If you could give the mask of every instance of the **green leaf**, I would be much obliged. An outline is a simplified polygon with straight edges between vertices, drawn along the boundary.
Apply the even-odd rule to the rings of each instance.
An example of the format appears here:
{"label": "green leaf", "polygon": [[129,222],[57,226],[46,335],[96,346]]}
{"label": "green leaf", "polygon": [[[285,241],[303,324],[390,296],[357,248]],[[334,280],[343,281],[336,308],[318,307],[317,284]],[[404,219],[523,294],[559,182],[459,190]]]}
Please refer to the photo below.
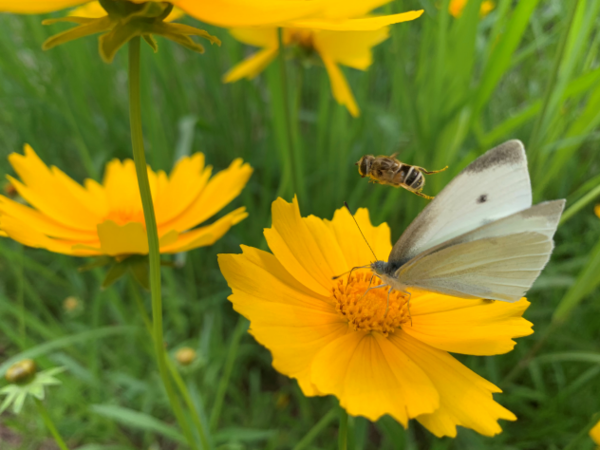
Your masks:
{"label": "green leaf", "polygon": [[127,260],[123,260],[125,261],[115,262],[111,267],[107,273],[102,283],[101,288],[106,289],[123,276],[128,271],[129,267]]}
{"label": "green leaf", "polygon": [[233,428],[224,428],[215,433],[213,437],[215,443],[236,442],[252,442],[270,439],[278,434],[278,430],[261,430],[241,428],[231,427]]}
{"label": "green leaf", "polygon": [[171,426],[149,415],[133,410],[114,405],[98,404],[90,405],[90,410],[95,413],[120,423],[126,426],[150,432],[156,433],[182,444],[186,444],[187,441],[181,433]]}
{"label": "green leaf", "polygon": [[128,258],[126,262],[130,271],[134,278],[144,289],[148,291],[150,290],[149,271],[149,261],[147,256],[136,256]]}

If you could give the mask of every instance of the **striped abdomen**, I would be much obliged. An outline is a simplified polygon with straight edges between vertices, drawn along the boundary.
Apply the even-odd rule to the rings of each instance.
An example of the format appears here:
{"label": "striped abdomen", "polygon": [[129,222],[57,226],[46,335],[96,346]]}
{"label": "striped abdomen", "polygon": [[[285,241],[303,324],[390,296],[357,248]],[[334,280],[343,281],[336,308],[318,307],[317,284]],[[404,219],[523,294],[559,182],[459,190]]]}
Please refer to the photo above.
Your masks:
{"label": "striped abdomen", "polygon": [[403,184],[411,190],[417,191],[423,188],[425,181],[423,174],[419,170],[413,166],[401,164],[392,179],[394,184],[399,185]]}

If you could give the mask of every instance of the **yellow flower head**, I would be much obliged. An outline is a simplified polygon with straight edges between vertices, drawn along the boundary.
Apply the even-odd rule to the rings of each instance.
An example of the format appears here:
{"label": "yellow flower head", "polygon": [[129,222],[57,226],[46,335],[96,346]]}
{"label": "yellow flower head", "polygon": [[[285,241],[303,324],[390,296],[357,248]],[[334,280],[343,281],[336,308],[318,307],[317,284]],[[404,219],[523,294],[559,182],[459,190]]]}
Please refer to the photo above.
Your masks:
{"label": "yellow flower head", "polygon": [[[406,297],[396,291],[391,294],[389,310],[386,315],[387,290],[375,289],[363,297],[371,276],[370,270],[354,270],[351,277],[331,278],[355,267],[367,264],[373,257],[346,209],[337,210],[331,222],[312,216],[301,218],[297,200],[290,204],[279,198],[272,205],[273,226],[264,232],[271,253],[242,245],[243,254],[219,254],[219,266],[233,292],[229,298],[235,310],[250,320],[250,333],[272,352],[274,369],[297,380],[305,396],[335,395],[349,414],[363,416],[374,421],[388,413],[406,427],[409,419],[415,418],[437,436],[455,436],[457,424],[489,436],[502,432],[497,419],[516,420],[512,413],[494,401],[492,394],[501,391],[453,358],[448,352],[476,355],[491,355],[509,352],[516,345],[512,338],[532,334],[531,324],[521,317],[529,304],[525,298],[513,304],[480,300],[469,300],[411,289],[410,312]],[[391,250],[390,229],[386,224],[372,226],[367,209],[360,209],[354,216],[378,258],[386,257]]]}
{"label": "yellow flower head", "polygon": [[[343,65],[365,71],[372,63],[372,48],[389,37],[388,25],[416,19],[422,14],[423,10],[383,16],[367,16],[367,12],[391,0],[356,0],[352,1],[330,0],[318,17],[314,18],[292,21],[284,27],[283,42],[285,46],[298,46],[319,55],[329,75],[333,95],[337,102],[345,106],[354,117],[359,116],[359,108],[339,65]],[[263,49],[232,68],[224,77],[224,82],[233,82],[245,77],[251,79],[263,71],[279,52],[276,28],[232,28],[231,33],[238,41]]]}
{"label": "yellow flower head", "polygon": [[590,431],[589,435],[596,444],[600,449],[600,420]]}
{"label": "yellow flower head", "polygon": [[[461,16],[464,9],[467,4],[468,0],[451,0],[448,8],[451,15],[457,18]],[[480,9],[480,17],[486,17],[494,8],[496,4],[492,1],[488,0],[484,0],[481,4]]]}
{"label": "yellow flower head", "polygon": [[[31,207],[0,195],[0,232],[25,245],[74,256],[89,256],[106,255],[118,257],[149,254],[141,200],[133,160],[112,160],[106,167],[103,184],[87,178],[83,186],[77,183],[56,167],[48,167],[27,144],[23,155],[12,153],[8,159],[21,180],[8,176],[20,195]],[[161,253],[175,253],[213,244],[235,225],[247,216],[244,207],[238,208],[209,225],[193,228],[212,217],[240,194],[252,172],[251,167],[240,159],[234,160],[228,168],[211,177],[211,166],[205,167],[204,154],[197,153],[179,160],[169,176],[161,171],[155,173],[148,167],[148,173],[157,222]]]}
{"label": "yellow flower head", "polygon": [[600,218],[600,204],[597,204],[595,207],[594,211],[598,218]]}

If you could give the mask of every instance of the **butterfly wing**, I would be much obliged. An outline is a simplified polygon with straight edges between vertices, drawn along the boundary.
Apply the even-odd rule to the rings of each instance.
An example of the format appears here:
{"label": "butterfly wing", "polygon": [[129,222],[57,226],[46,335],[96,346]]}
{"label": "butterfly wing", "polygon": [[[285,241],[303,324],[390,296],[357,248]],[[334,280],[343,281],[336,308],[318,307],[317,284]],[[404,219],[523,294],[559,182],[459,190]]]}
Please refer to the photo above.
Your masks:
{"label": "butterfly wing", "polygon": [[423,252],[453,238],[478,228],[486,224],[530,207],[532,202],[531,188],[525,151],[521,141],[512,140],[490,150],[471,163],[442,190],[413,221],[394,246],[387,261],[397,267]]}
{"label": "butterfly wing", "polygon": [[556,230],[564,205],[564,199],[540,204],[484,226],[436,246],[413,259],[396,271],[398,284],[465,298],[484,298],[511,302],[518,301],[531,286],[549,260],[553,247],[552,238]]}

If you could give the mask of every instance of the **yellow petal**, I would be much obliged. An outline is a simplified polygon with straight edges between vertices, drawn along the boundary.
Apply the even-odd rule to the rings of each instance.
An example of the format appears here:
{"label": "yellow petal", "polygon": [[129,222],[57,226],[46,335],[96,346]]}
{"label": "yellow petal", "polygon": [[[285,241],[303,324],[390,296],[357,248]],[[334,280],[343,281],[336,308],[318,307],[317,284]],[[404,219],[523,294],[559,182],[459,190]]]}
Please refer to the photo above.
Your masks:
{"label": "yellow petal", "polygon": [[529,335],[533,333],[532,324],[521,316],[530,304],[525,298],[515,303],[496,301],[470,300],[437,294],[427,293],[421,295],[413,295],[411,302],[412,326],[408,324],[402,328],[406,333],[419,340],[439,349],[451,352],[475,355],[492,355],[506,353],[512,350],[516,344],[513,338]]}
{"label": "yellow petal", "polygon": [[154,202],[155,206],[158,226],[161,227],[180,215],[194,202],[205,187],[211,174],[212,167],[205,167],[205,159],[204,154],[198,152],[191,156],[181,158],[175,165],[168,178],[161,176],[158,177],[164,181],[164,185],[159,181],[160,186],[157,190]]}
{"label": "yellow petal", "polygon": [[202,21],[224,27],[238,27],[276,25],[295,19],[308,16],[323,8],[324,0],[263,0],[259,1],[247,0],[213,0],[205,2],[200,2],[196,0],[172,0],[172,3],[190,15]]}
{"label": "yellow petal", "polygon": [[[97,225],[101,248],[102,253],[112,256],[132,254],[148,254],[148,240],[145,227],[141,223],[135,222],[130,222],[124,225],[119,225],[109,219]],[[160,246],[172,245],[177,239],[178,233],[173,230],[160,237],[159,242]]]}
{"label": "yellow petal", "polygon": [[80,230],[94,230],[100,212],[94,210],[95,205],[90,204],[90,198],[85,196],[85,190],[79,185],[80,192],[73,189],[74,183],[71,179],[69,184],[65,182],[68,177],[55,168],[49,169],[28,144],[24,146],[24,156],[13,152],[9,157],[9,161],[21,179],[22,183],[11,177],[8,178],[23,198],[36,209],[68,227]]}
{"label": "yellow petal", "polygon": [[266,47],[273,48],[278,47],[278,42],[277,29],[268,27],[251,27],[249,28],[233,28],[229,30],[230,34],[237,40],[245,44],[257,47]]}
{"label": "yellow petal", "polygon": [[341,405],[352,415],[361,415],[373,421],[388,413],[406,427],[409,419],[418,415],[434,411],[438,406],[438,394],[425,372],[400,349],[390,343],[388,339],[377,333],[356,332],[352,331],[330,343],[317,354],[312,364],[311,377],[313,383],[319,391],[325,394],[332,394],[339,398]]}
{"label": "yellow petal", "polygon": [[84,3],[88,0],[17,0],[19,1],[11,0],[0,0],[0,12],[9,12],[23,14],[36,14],[56,11]]}
{"label": "yellow petal", "polygon": [[245,163],[239,158],[232,162],[228,168],[216,174],[206,185],[206,186],[191,204],[179,215],[169,222],[162,223],[162,227],[170,229],[174,229],[181,233],[192,228],[210,218],[232,201],[236,197],[237,197],[245,186],[253,170],[248,163]]}
{"label": "yellow petal", "polygon": [[123,161],[114,159],[106,165],[103,183],[111,212],[120,212],[125,217],[138,219],[143,213],[134,162],[128,159]]}
{"label": "yellow petal", "polygon": [[497,419],[516,420],[515,415],[494,401],[492,393],[501,391],[495,386],[476,374],[456,360],[446,352],[432,348],[402,332],[398,332],[390,336],[390,341],[404,352],[422,368],[439,393],[439,407],[435,412],[417,417],[418,421],[438,437],[447,436],[456,437],[456,425],[472,429],[486,436],[492,436],[502,431]]}
{"label": "yellow petal", "polygon": [[272,205],[272,228],[263,230],[269,248],[287,270],[299,281],[317,294],[327,296],[331,295],[333,286],[332,277],[339,274],[330,267],[317,242],[306,223],[302,218],[300,214],[297,198],[294,198],[293,203],[288,203],[279,197]]}
{"label": "yellow petal", "polygon": [[87,241],[97,239],[96,231],[78,230],[67,227],[47,216],[42,214],[36,210],[0,195],[0,214],[6,216],[11,216],[20,221],[28,224],[28,226],[40,233],[51,237],[69,240],[83,240]]}
{"label": "yellow petal", "polygon": [[385,222],[376,227],[372,225],[369,216],[369,211],[365,208],[361,208],[356,212],[355,217],[360,229],[359,229],[346,208],[340,208],[335,213],[332,221],[325,221],[328,225],[333,230],[343,252],[349,268],[366,265],[375,259],[368,246],[373,249],[378,260],[387,260],[388,256],[392,249],[391,242],[391,233],[389,227]]}
{"label": "yellow petal", "polygon": [[292,22],[293,26],[299,28],[306,28],[318,30],[353,31],[371,31],[379,29],[389,25],[414,20],[418,18],[423,14],[424,10],[420,10],[383,16],[368,17],[355,19],[337,20],[315,18],[317,19],[303,19]]}
{"label": "yellow petal", "polygon": [[345,77],[335,62],[326,54],[320,54],[327,70],[332,88],[333,95],[337,102],[345,106],[353,117],[359,117],[359,109]]}
{"label": "yellow petal", "polygon": [[234,225],[240,222],[248,216],[245,207],[240,207],[210,225],[180,234],[177,240],[169,245],[161,246],[160,253],[174,253],[188,251],[200,247],[212,245],[219,239]]}
{"label": "yellow petal", "polygon": [[318,16],[329,19],[343,19],[359,17],[363,16],[380,6],[391,2],[393,0],[329,0],[326,8]]}
{"label": "yellow petal", "polygon": [[314,46],[321,55],[325,54],[330,58],[337,63],[365,71],[372,64],[372,48],[389,37],[389,28],[385,27],[374,31],[324,31],[314,34]]}
{"label": "yellow petal", "polygon": [[98,251],[86,250],[81,250],[74,248],[77,242],[54,239],[50,238],[29,226],[29,224],[13,217],[4,215],[0,215],[0,229],[10,238],[24,245],[35,248],[42,248],[57,253],[78,256],[88,256],[100,254]]}
{"label": "yellow petal", "polygon": [[278,47],[274,48],[271,48],[260,51],[252,55],[228,71],[223,77],[223,82],[228,83],[237,81],[242,78],[252,79],[265,69],[278,54]]}
{"label": "yellow petal", "polygon": [[[106,10],[101,6],[99,1],[92,1],[70,11],[69,16],[89,18],[98,18],[106,16],[107,14]],[[165,18],[165,22],[170,22],[176,20],[180,18],[184,15],[184,12],[178,8],[173,8],[170,14]]]}
{"label": "yellow petal", "polygon": [[595,443],[599,446],[600,446],[600,420],[590,431],[590,436]]}
{"label": "yellow petal", "polygon": [[600,204],[597,204],[594,209],[595,213],[599,219],[600,217]]}
{"label": "yellow petal", "polygon": [[233,293],[229,298],[235,310],[251,321],[251,332],[257,340],[271,351],[274,359],[273,364],[278,371],[297,379],[305,395],[318,395],[317,391],[310,380],[310,364],[315,354],[326,344],[348,330],[348,326],[341,318],[327,298],[317,296],[291,276],[272,254],[242,245],[243,255],[233,255],[221,254],[218,258],[219,266]]}

